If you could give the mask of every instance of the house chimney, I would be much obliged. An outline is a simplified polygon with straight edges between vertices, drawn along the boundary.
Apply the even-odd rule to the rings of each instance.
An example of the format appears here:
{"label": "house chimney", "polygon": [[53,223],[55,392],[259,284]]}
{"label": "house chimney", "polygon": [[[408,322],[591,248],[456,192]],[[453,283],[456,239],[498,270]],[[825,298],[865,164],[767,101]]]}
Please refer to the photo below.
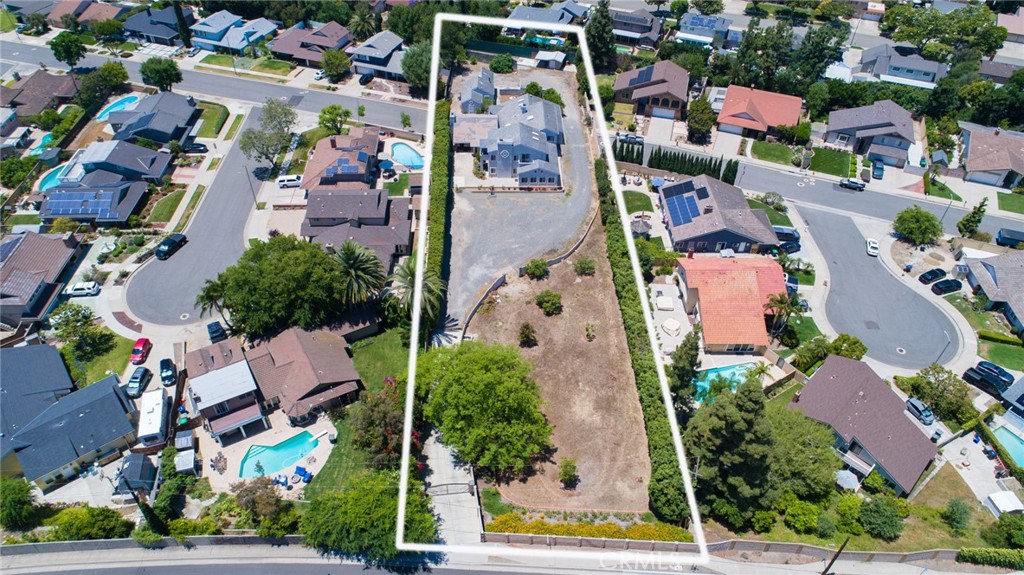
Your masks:
{"label": "house chimney", "polygon": [[336,149],[337,148],[336,141],[336,136],[331,134],[330,139],[330,144],[332,149]]}
{"label": "house chimney", "polygon": [[998,127],[996,127],[994,131],[994,135],[996,136],[1000,135],[1000,128]]}
{"label": "house chimney", "polygon": [[713,212],[713,205],[709,204],[705,206],[704,210],[704,214],[708,214]]}
{"label": "house chimney", "polygon": [[151,16],[151,11],[149,7],[147,5],[146,10],[146,12],[147,16]]}

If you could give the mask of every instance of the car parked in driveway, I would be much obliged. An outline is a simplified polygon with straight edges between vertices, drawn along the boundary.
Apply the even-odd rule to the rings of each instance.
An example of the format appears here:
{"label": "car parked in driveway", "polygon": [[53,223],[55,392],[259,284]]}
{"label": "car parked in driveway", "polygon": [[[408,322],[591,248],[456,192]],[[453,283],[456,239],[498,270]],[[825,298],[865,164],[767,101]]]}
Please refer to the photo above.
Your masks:
{"label": "car parked in driveway", "polygon": [[189,57],[192,57],[198,54],[201,50],[198,46],[193,46],[193,47],[189,49],[187,53]]}
{"label": "car parked in driveway", "polygon": [[945,295],[959,291],[962,289],[962,284],[959,280],[953,279],[944,279],[932,285],[931,290],[935,295]]}
{"label": "car parked in driveway", "polygon": [[789,254],[793,254],[800,251],[802,247],[799,241],[787,241],[779,245],[779,249],[783,252]]}
{"label": "car parked in driveway", "polygon": [[136,398],[141,397],[152,377],[152,372],[146,367],[140,366],[135,369],[132,375],[127,386],[126,391],[127,395],[132,398]]}
{"label": "car parked in driveway", "polygon": [[874,257],[878,257],[880,250],[879,242],[874,239],[866,239],[866,251],[867,255]]}
{"label": "car parked in driveway", "polygon": [[88,282],[79,282],[67,287],[64,293],[70,297],[80,297],[95,296],[100,293],[100,287],[98,283],[94,281],[90,281]]}
{"label": "car parked in driveway", "polygon": [[145,362],[152,348],[152,342],[147,338],[139,338],[134,344],[130,358],[130,363],[137,365],[141,364]]}
{"label": "car parked in driveway", "polygon": [[208,148],[205,144],[201,143],[192,143],[185,147],[185,152],[188,153],[199,153],[199,154],[208,152]]}
{"label": "car parked in driveway", "polygon": [[1004,389],[1009,387],[1014,384],[1014,379],[1013,375],[1000,365],[989,361],[980,361],[975,368],[984,378],[993,384]]}
{"label": "car parked in driveway", "polygon": [[947,275],[946,271],[940,268],[934,268],[921,274],[918,278],[921,284],[927,285],[943,278]]}
{"label": "car parked in driveway", "polygon": [[787,293],[790,295],[795,295],[798,293],[799,283],[798,279],[784,272],[784,279],[786,287]]}
{"label": "car parked in driveway", "polygon": [[358,81],[359,85],[364,86],[370,84],[374,78],[374,75],[368,73],[360,76]]}
{"label": "car parked in driveway", "polygon": [[1000,384],[993,383],[994,378],[987,377],[975,367],[970,367],[962,375],[962,379],[967,383],[989,394],[998,399],[1001,399],[1001,394],[1008,388],[1000,382]]}
{"label": "car parked in driveway", "polygon": [[907,409],[911,414],[925,425],[930,425],[936,420],[931,410],[921,401],[917,398],[911,397],[906,401]]}
{"label": "car parked in driveway", "polygon": [[169,358],[165,358],[160,360],[160,370],[159,370],[161,382],[166,386],[171,386],[177,382],[177,371],[173,361]]}
{"label": "car parked in driveway", "polygon": [[222,324],[218,321],[214,321],[207,325],[208,334],[211,340],[211,343],[217,343],[226,340],[228,336]]}
{"label": "car parked in driveway", "polygon": [[779,226],[777,225],[772,228],[780,242],[793,241],[799,241],[801,236],[799,232],[796,228],[788,226]]}
{"label": "car parked in driveway", "polygon": [[842,178],[840,181],[839,186],[843,188],[859,191],[865,189],[866,183],[858,179],[854,178]]}
{"label": "car parked in driveway", "polygon": [[314,80],[319,81],[324,79],[327,77],[327,73],[323,70],[317,70],[315,74],[314,75]]}
{"label": "car parked in driveway", "polygon": [[872,164],[872,178],[878,180],[883,179],[884,175],[884,164],[879,161],[874,161]]}

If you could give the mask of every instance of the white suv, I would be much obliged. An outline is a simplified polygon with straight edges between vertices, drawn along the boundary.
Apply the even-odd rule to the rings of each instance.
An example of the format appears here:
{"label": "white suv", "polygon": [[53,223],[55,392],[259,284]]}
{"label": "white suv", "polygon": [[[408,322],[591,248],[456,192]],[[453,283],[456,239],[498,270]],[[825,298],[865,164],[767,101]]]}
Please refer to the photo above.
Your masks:
{"label": "white suv", "polygon": [[68,287],[65,291],[66,295],[71,297],[90,296],[97,296],[100,292],[100,287],[98,283],[94,281],[84,282],[76,283]]}

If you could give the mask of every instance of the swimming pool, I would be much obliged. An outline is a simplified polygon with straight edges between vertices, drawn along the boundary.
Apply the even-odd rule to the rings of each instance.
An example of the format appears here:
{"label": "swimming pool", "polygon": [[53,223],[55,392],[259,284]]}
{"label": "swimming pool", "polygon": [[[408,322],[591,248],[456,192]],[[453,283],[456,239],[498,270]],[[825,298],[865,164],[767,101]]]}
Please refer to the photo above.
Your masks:
{"label": "swimming pool", "polygon": [[534,43],[541,45],[556,46],[560,46],[564,45],[565,41],[564,39],[555,37],[535,36],[531,39]]}
{"label": "swimming pool", "polygon": [[96,121],[106,121],[110,113],[124,110],[139,100],[139,97],[135,95],[130,95],[119,99],[116,101],[103,108],[96,117]]}
{"label": "swimming pool", "polygon": [[[274,446],[256,445],[249,448],[242,460],[239,473],[240,478],[252,478],[264,475],[272,475],[278,472],[286,471],[291,472],[289,468],[296,465],[318,445],[318,440],[314,438],[310,432],[304,431]],[[262,468],[262,473],[257,469],[257,465]]]}
{"label": "swimming pool", "polygon": [[414,149],[405,143],[397,142],[392,145],[391,154],[394,160],[412,169],[421,169],[424,165],[424,161],[422,156]]}
{"label": "swimming pool", "polygon": [[699,378],[695,383],[698,391],[697,395],[702,397],[709,389],[711,380],[720,375],[726,378],[732,382],[732,390],[735,391],[735,388],[742,382],[747,371],[757,364],[751,362],[723,367],[713,368],[699,372]]}
{"label": "swimming pool", "polygon": [[47,133],[40,139],[38,143],[29,150],[29,154],[33,156],[41,155],[47,146],[52,140],[52,134]]}
{"label": "swimming pool", "polygon": [[39,182],[38,187],[38,191],[45,191],[58,185],[58,175],[65,166],[61,165],[47,172]]}
{"label": "swimming pool", "polygon": [[993,433],[1018,466],[1024,466],[1024,440],[1004,426],[1000,426],[999,428],[995,429]]}

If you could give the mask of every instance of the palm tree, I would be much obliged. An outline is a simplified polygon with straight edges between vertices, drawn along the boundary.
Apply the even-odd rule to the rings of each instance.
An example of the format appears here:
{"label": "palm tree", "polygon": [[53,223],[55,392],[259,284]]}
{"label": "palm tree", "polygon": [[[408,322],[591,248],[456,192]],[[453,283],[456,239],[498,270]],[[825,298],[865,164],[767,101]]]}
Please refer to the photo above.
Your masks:
{"label": "palm tree", "polygon": [[343,293],[342,298],[344,306],[350,306],[365,302],[375,296],[383,287],[385,279],[385,273],[381,261],[370,249],[351,240],[347,240],[334,254],[341,266],[344,279],[342,289]]}
{"label": "palm tree", "polygon": [[[385,292],[395,298],[407,315],[411,315],[416,273],[416,258],[414,253],[404,262],[396,267],[395,271],[388,279],[391,284]],[[421,297],[421,323],[432,325],[438,318],[446,287],[446,283],[432,270],[426,270],[423,276],[423,289]]]}
{"label": "palm tree", "polygon": [[754,381],[759,384],[763,382],[763,378],[771,372],[771,364],[762,361],[757,363],[754,367],[748,369],[744,376],[747,381]]}
{"label": "palm tree", "polygon": [[206,279],[201,291],[196,297],[194,306],[200,309],[200,319],[211,311],[215,311],[224,318],[230,329],[231,325],[224,313],[224,305],[225,289],[224,284],[217,280]]}
{"label": "palm tree", "polygon": [[770,295],[767,302],[764,306],[764,310],[773,315],[773,319],[771,333],[773,338],[778,336],[791,317],[802,317],[802,311],[799,302],[798,296],[784,293]]}
{"label": "palm tree", "polygon": [[347,26],[353,35],[360,40],[365,39],[372,35],[376,32],[376,21],[374,16],[365,3],[360,3],[351,16]]}

